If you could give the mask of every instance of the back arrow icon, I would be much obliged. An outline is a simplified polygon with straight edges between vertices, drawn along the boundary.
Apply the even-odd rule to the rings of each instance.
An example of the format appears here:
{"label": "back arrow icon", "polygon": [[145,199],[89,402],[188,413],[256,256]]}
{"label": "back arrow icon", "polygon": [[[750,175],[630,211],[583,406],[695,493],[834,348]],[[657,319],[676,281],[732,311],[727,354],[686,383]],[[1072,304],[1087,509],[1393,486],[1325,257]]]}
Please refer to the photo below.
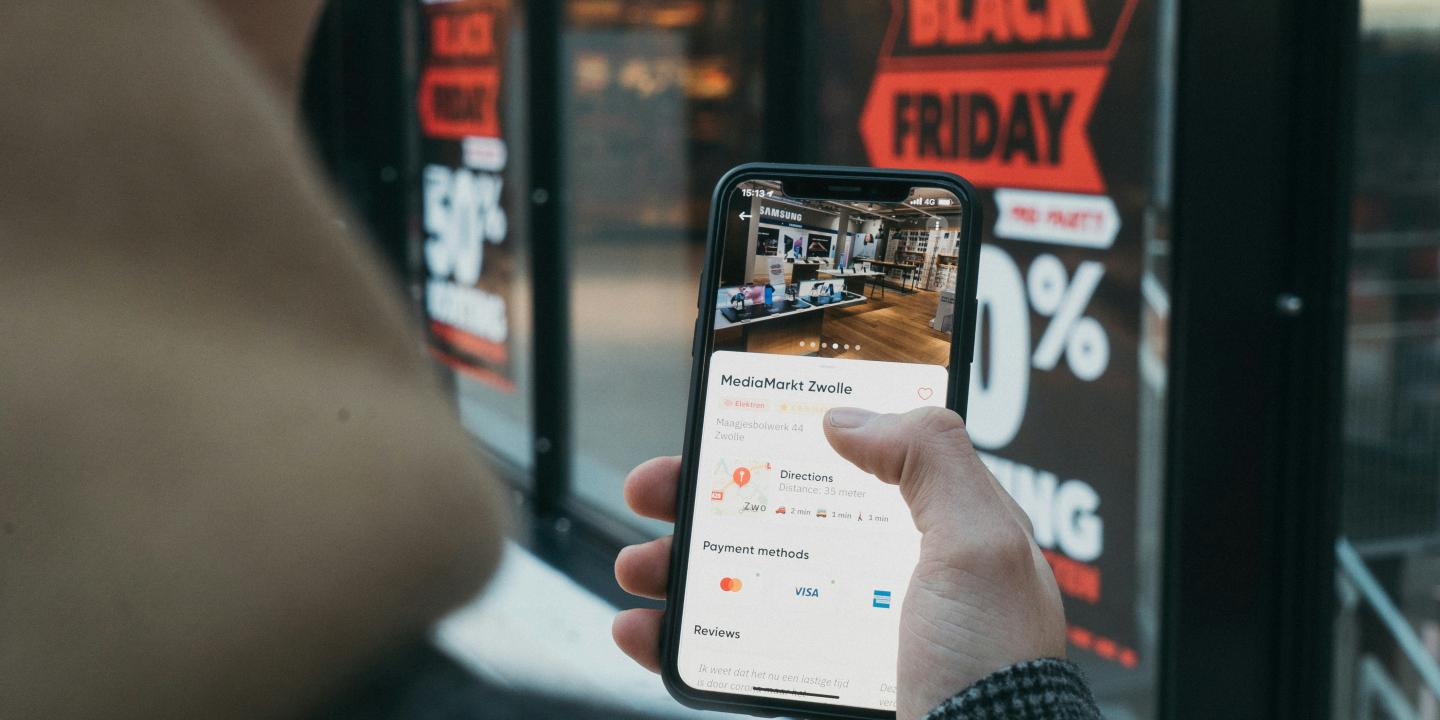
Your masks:
{"label": "back arrow icon", "polygon": [[746,212],[742,211],[739,215],[740,219],[743,220],[747,220],[752,216]]}

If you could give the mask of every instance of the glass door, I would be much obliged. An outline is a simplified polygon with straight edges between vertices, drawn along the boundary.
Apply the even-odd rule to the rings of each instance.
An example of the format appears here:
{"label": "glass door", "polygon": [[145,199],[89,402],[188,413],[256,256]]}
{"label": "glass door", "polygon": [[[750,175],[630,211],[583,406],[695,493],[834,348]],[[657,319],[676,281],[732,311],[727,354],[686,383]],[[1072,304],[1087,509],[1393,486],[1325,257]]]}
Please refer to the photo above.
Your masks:
{"label": "glass door", "polygon": [[567,209],[563,244],[553,251],[570,253],[570,327],[546,330],[569,333],[572,395],[570,475],[576,501],[606,517],[651,533],[668,531],[663,524],[637,518],[622,504],[621,485],[630,468],[649,457],[680,453],[689,383],[689,354],[710,194],[725,169],[760,157],[764,8],[757,2],[741,0],[567,0],[563,30],[563,136]]}
{"label": "glass door", "polygon": [[1362,0],[1358,50],[1349,314],[1347,319],[1341,533],[1337,548],[1339,586],[1333,717],[1438,718],[1440,678],[1435,659],[1440,656],[1440,90],[1440,4],[1399,0]]}

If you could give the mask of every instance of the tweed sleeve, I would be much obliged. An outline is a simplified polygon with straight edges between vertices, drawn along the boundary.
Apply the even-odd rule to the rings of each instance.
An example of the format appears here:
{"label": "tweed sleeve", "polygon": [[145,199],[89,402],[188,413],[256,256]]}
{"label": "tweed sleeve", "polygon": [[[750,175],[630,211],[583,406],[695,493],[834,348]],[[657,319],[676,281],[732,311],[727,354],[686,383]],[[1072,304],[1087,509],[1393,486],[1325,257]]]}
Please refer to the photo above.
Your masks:
{"label": "tweed sleeve", "polygon": [[923,720],[1098,720],[1102,717],[1078,668],[1069,662],[1056,659],[1040,659],[1019,663],[995,672],[932,710]]}

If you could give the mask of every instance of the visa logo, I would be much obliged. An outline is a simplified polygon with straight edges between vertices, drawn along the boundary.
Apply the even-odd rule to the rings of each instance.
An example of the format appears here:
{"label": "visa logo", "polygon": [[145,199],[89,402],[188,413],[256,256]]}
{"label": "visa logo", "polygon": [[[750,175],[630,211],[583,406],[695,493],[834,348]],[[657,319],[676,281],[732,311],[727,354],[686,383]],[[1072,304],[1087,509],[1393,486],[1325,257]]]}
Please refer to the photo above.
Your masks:
{"label": "visa logo", "polygon": [[795,595],[799,597],[819,597],[820,593],[818,588],[810,587],[795,587]]}

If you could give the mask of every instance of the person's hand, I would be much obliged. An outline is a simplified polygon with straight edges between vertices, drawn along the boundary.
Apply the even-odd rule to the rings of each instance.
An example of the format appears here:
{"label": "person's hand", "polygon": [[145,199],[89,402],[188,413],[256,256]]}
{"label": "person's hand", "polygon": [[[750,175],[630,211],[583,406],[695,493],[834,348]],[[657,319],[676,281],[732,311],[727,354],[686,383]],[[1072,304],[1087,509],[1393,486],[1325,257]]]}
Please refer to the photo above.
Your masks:
{"label": "person's hand", "polygon": [[[652,459],[636,467],[625,480],[624,493],[627,504],[639,515],[668,522],[674,522],[681,460],[677,455]],[[672,540],[670,535],[646,543],[623,548],[616,559],[615,570],[617,581],[624,590],[637,596],[664,600],[666,595]],[[645,668],[660,673],[659,640],[662,624],[662,611],[641,608],[622,611],[614,620],[611,633],[620,649]]]}
{"label": "person's hand", "polygon": [[[971,445],[962,420],[955,413],[930,407],[901,415],[880,415],[857,409],[837,408],[825,416],[826,437],[841,456],[885,482],[898,485],[922,537],[921,556],[902,606],[898,672],[897,717],[916,718],[994,671],[1024,660],[1065,655],[1065,626],[1060,597],[1053,575],[1033,539],[1028,519],[982,464]],[[671,457],[654,459],[636,468],[627,480],[624,494],[632,509],[647,517],[673,521],[680,459]],[[616,577],[621,587],[636,595],[664,599],[671,543],[668,537],[624,549],[616,561]],[[612,629],[618,647],[648,669],[659,671],[660,610],[637,609],[621,612]]]}
{"label": "person's hand", "polygon": [[921,554],[902,606],[898,673],[897,718],[918,718],[943,701],[990,674],[1014,663],[1044,657],[1065,657],[1065,623],[1059,590],[1051,570],[1034,541],[1029,519],[978,458],[961,417],[945,409],[925,408],[901,415],[882,415],[851,408],[838,408],[825,415],[825,435],[838,454],[884,482],[898,485],[922,537]]}

